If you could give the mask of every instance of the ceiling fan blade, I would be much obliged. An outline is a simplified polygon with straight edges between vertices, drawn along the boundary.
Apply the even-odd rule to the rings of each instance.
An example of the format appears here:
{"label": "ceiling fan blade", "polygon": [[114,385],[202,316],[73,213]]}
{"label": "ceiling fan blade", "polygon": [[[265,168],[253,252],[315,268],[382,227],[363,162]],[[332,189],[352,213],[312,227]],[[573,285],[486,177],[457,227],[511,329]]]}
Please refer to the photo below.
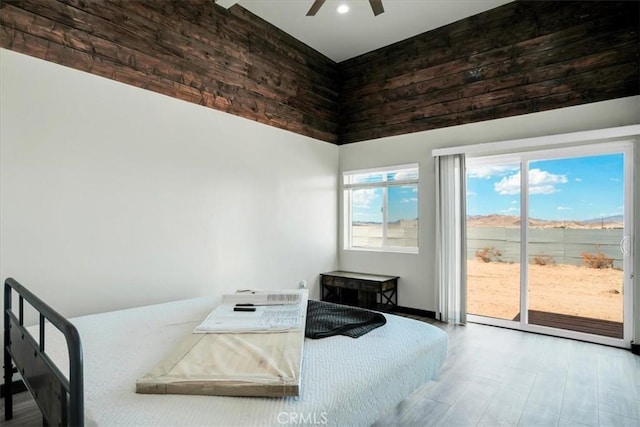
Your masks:
{"label": "ceiling fan blade", "polygon": [[375,16],[379,16],[378,15],[383,13],[384,9],[382,4],[382,0],[369,0],[372,9]]}
{"label": "ceiling fan blade", "polygon": [[306,16],[315,16],[318,11],[323,4],[324,4],[326,0],[315,0],[311,7],[307,13]]}

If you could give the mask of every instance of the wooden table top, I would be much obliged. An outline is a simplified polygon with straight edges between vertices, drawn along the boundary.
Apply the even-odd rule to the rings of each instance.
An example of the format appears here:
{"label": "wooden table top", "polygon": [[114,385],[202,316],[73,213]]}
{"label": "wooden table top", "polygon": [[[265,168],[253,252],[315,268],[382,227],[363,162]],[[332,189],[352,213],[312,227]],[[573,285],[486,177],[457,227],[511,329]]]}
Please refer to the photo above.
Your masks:
{"label": "wooden table top", "polygon": [[352,272],[344,271],[331,271],[333,272],[322,273],[322,275],[353,279],[379,282],[383,282],[398,279],[398,276],[390,276],[373,274]]}

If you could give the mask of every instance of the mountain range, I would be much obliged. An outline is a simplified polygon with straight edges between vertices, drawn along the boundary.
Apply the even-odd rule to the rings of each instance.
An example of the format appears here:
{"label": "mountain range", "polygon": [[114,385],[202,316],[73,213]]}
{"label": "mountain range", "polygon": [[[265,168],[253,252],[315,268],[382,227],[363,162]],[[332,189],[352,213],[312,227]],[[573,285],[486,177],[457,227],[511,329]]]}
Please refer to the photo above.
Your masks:
{"label": "mountain range", "polygon": [[[610,216],[585,220],[548,220],[529,218],[529,227],[550,228],[590,228],[588,229],[601,228],[609,229],[616,228],[623,228],[623,215]],[[479,215],[467,216],[467,227],[520,227],[521,221],[519,216],[490,214],[492,215]]]}

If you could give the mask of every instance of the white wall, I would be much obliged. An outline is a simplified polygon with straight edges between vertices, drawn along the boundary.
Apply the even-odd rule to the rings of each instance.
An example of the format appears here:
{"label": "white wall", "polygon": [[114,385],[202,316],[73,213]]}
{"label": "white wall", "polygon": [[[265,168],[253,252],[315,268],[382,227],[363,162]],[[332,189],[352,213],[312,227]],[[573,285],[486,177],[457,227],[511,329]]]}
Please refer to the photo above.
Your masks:
{"label": "white wall", "polygon": [[318,273],[337,268],[337,175],[339,150],[337,146],[9,51],[0,49],[1,130],[0,245],[0,278],[14,277],[68,317],[195,296],[228,292],[241,288],[294,288],[302,278],[312,285],[312,295],[318,295]]}
{"label": "white wall", "polygon": [[[403,306],[436,311],[434,269],[435,254],[433,148],[472,144],[640,123],[640,96],[551,111],[346,145],[336,146],[12,52],[0,48],[0,278],[15,277],[68,316],[72,316],[200,295],[219,293],[245,287],[294,287],[301,278],[312,284],[312,295],[318,296],[318,273],[336,268],[339,255],[341,269],[401,276],[399,302]],[[420,162],[420,254],[344,251],[336,235],[338,204],[337,179],[339,154],[339,171]],[[640,342],[640,315],[636,315],[636,342]],[[640,174],[636,174],[635,195],[640,198]],[[640,289],[636,286],[636,314],[640,309]],[[640,155],[636,150],[635,168],[640,167]],[[636,253],[640,253],[640,239],[636,239]],[[640,220],[636,218],[635,229],[640,231]]]}
{"label": "white wall", "polygon": [[[435,242],[435,199],[434,164],[431,149],[467,145],[596,129],[640,123],[640,96],[621,99],[526,115],[392,137],[345,145],[340,147],[340,172],[344,171],[418,162],[420,167],[419,204],[419,232],[420,254],[404,254],[343,250],[343,225],[340,219],[339,248],[340,269],[400,276],[398,303],[402,306],[432,311],[436,311],[434,264],[436,251]],[[636,309],[636,332],[640,334],[640,308]],[[640,230],[639,216],[636,211],[635,230]],[[640,185],[640,177],[636,174],[636,196]],[[342,213],[342,193],[339,204]],[[640,335],[636,339],[640,342]]]}

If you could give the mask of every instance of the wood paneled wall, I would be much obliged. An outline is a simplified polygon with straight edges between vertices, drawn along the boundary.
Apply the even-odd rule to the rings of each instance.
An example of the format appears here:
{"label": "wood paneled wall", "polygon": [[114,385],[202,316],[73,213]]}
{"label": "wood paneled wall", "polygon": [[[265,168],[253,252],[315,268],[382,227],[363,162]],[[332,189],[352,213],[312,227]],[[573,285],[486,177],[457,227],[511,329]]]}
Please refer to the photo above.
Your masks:
{"label": "wood paneled wall", "polygon": [[46,60],[240,116],[329,142],[337,142],[339,80],[335,63],[307,46],[238,6],[226,10],[210,0],[147,0],[0,0],[0,46]]}
{"label": "wood paneled wall", "polygon": [[0,0],[0,46],[50,61],[329,142],[341,144],[499,118],[640,94],[639,1],[517,1],[338,64],[337,64],[237,5],[227,10],[208,0]]}
{"label": "wood paneled wall", "polygon": [[638,1],[518,1],[426,33],[339,64],[343,80],[341,110],[340,143],[347,143],[524,114],[639,94],[639,5]]}

